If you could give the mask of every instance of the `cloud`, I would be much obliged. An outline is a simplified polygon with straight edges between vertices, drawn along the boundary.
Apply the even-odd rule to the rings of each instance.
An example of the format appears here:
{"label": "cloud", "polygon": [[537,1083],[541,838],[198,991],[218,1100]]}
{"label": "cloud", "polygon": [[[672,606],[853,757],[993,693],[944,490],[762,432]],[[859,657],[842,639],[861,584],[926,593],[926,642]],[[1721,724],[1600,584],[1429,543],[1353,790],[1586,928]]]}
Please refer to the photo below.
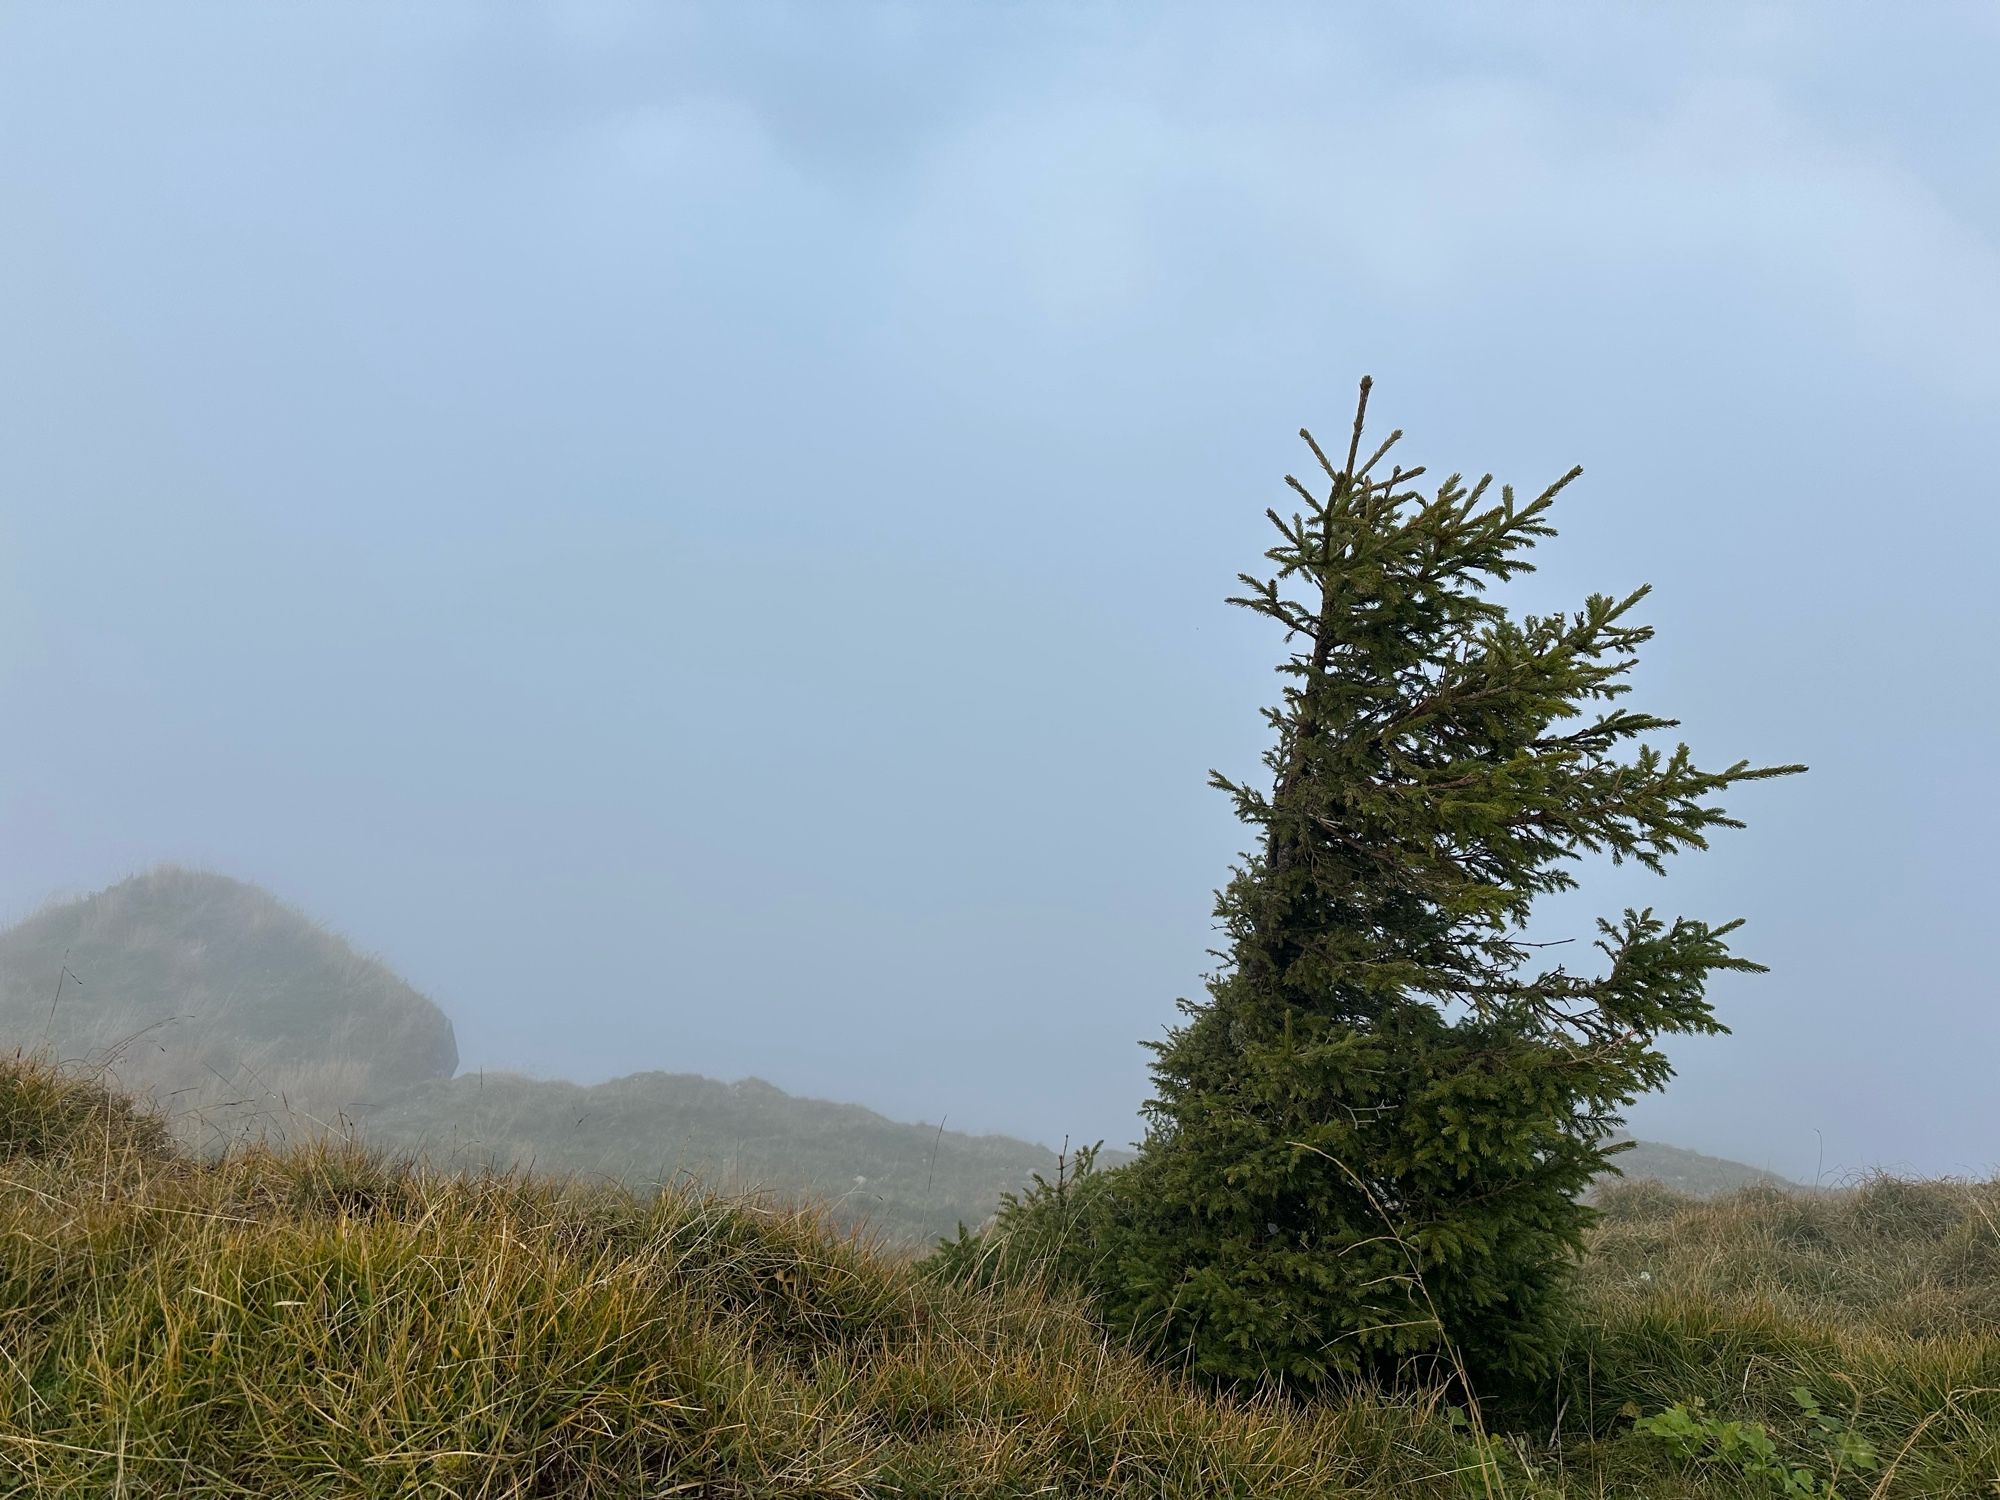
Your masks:
{"label": "cloud", "polygon": [[[890,261],[913,296],[943,303],[976,298],[1015,317],[1024,305],[1067,326],[1180,313],[1176,295],[1206,290],[1211,313],[1266,289],[1342,285],[1341,299],[1479,312],[1536,286],[1711,284],[1735,289],[1793,318],[1849,333],[1855,347],[1969,403],[2000,396],[2000,358],[1987,331],[2000,325],[2000,249],[1901,152],[1884,143],[1858,150],[1790,99],[1787,80],[1746,70],[1739,55],[1638,67],[1628,91],[1566,90],[1543,58],[1426,76],[1389,36],[1289,23],[1221,32],[1179,12],[1179,26],[1149,33],[1130,58],[1105,49],[1067,64],[1068,88],[1034,91],[958,121],[925,154]],[[1250,97],[1229,90],[1230,108],[1178,86],[1199,61],[1210,91],[1225,90],[1273,56],[1284,60]],[[1791,28],[1763,27],[1766,44],[1790,38]]]}

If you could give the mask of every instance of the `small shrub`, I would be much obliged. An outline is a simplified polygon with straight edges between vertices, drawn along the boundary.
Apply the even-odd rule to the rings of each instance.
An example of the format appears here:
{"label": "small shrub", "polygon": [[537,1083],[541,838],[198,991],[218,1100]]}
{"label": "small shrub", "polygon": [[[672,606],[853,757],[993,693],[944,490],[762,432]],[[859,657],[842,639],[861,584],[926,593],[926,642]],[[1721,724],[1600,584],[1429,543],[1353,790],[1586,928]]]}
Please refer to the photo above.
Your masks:
{"label": "small shrub", "polygon": [[1102,1141],[1059,1154],[1054,1179],[1035,1173],[1027,1192],[1005,1192],[990,1222],[976,1233],[960,1223],[956,1237],[940,1241],[922,1265],[926,1274],[941,1282],[971,1287],[1006,1285],[1060,1285],[1073,1290],[1086,1290],[1098,1280],[1097,1272],[1108,1251],[1108,1235],[1117,1217],[1115,1205],[1119,1191],[1130,1187],[1137,1163],[1104,1170],[1097,1166]]}
{"label": "small shrub", "polygon": [[1837,1496],[1841,1474],[1869,1474],[1881,1468],[1874,1445],[1835,1414],[1825,1411],[1810,1390],[1799,1386],[1790,1393],[1800,1409],[1810,1434],[1818,1439],[1828,1471],[1825,1478],[1808,1465],[1787,1460],[1763,1423],[1721,1418],[1707,1411],[1700,1399],[1672,1405],[1657,1414],[1636,1416],[1633,1432],[1662,1442],[1677,1458],[1729,1470],[1777,1495],[1805,1499]]}

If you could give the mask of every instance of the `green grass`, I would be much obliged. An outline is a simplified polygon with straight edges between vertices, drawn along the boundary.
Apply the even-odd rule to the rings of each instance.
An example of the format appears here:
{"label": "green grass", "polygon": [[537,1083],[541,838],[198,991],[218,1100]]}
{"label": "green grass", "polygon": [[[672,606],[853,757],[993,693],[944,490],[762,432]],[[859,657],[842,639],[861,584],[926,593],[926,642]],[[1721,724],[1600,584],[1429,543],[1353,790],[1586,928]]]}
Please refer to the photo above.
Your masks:
{"label": "green grass", "polygon": [[173,1149],[155,1123],[86,1083],[18,1058],[0,1076],[0,1493],[157,1496],[862,1496],[1687,1497],[1776,1493],[1736,1468],[1683,1458],[1633,1429],[1631,1414],[1699,1400],[1718,1416],[1763,1422],[1786,1459],[1828,1478],[1827,1445],[1788,1393],[1803,1384],[1880,1454],[1881,1468],[1836,1476],[1838,1495],[1963,1497],[1994,1493],[2000,1478],[2000,1185],[1875,1183],[1844,1196],[1758,1191],[1703,1205],[1643,1184],[1613,1189],[1582,1279],[1573,1354],[1563,1377],[1512,1434],[1482,1441],[1438,1393],[1360,1390],[1314,1405],[1204,1392],[1107,1344],[1082,1306],[1045,1287],[958,1289],[918,1273],[907,1254],[842,1232],[818,1212],[671,1188],[644,1200],[615,1188],[519,1174],[447,1173],[328,1141],[199,1161]]}
{"label": "green grass", "polygon": [[1963,1497],[2000,1494],[2000,1182],[1914,1182],[1882,1177],[1841,1193],[1755,1189],[1708,1203],[1693,1203],[1645,1183],[1611,1190],[1583,1272],[1584,1316],[1566,1394],[1575,1428],[1615,1431],[1622,1411],[1699,1398],[1712,1410],[1759,1421],[1804,1445],[1811,1437],[1790,1392],[1804,1386],[1887,1455],[1905,1454],[1886,1494]]}

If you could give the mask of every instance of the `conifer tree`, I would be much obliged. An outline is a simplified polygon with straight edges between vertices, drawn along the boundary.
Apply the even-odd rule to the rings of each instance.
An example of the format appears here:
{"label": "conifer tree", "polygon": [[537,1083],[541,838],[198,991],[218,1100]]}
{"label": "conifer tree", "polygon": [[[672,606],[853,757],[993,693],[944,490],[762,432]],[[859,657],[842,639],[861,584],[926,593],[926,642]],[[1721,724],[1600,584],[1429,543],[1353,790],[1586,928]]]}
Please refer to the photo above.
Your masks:
{"label": "conifer tree", "polygon": [[1577,1195],[1606,1166],[1620,1109],[1671,1076],[1661,1037],[1722,1031],[1704,991],[1714,972],[1759,970],[1725,942],[1736,926],[1638,911],[1597,923],[1597,954],[1583,966],[1524,937],[1534,898],[1575,887],[1577,861],[1593,854],[1655,870],[1735,821],[1712,799],[1729,787],[1804,767],[1699,769],[1684,744],[1663,752],[1653,741],[1677,722],[1623,706],[1636,653],[1652,632],[1633,618],[1648,589],[1589,597],[1575,613],[1513,616],[1485,590],[1531,570],[1526,554],[1552,532],[1547,513],[1578,469],[1529,500],[1453,475],[1427,494],[1414,486],[1424,469],[1382,468],[1399,432],[1364,457],[1365,379],[1344,463],[1334,463],[1304,431],[1322,478],[1312,489],[1287,475],[1301,508],[1268,516],[1278,535],[1269,578],[1242,575],[1246,593],[1230,601],[1274,621],[1289,643],[1265,785],[1212,776],[1258,839],[1217,899],[1227,961],[1157,1052],[1147,1141],[1136,1171],[1117,1193],[1123,1225],[1099,1286],[1112,1319],[1213,1376],[1305,1383],[1446,1357],[1483,1379],[1536,1376],[1550,1361],[1561,1282],[1591,1216]]}

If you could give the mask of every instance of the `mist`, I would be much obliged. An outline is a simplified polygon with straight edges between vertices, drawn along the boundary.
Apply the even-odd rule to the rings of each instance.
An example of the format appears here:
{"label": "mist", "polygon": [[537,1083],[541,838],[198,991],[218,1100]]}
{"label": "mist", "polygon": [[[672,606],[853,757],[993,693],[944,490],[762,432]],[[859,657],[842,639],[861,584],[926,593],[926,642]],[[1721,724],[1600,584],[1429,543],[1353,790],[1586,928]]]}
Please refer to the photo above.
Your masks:
{"label": "mist", "polygon": [[172,860],[257,881],[387,961],[453,1017],[462,1067],[594,1081],[644,1068],[744,1077],[963,1130],[1125,1143],[1138,1134],[1147,1053],[1212,964],[1211,900],[1246,838],[1207,773],[1254,774],[1281,642],[1224,598],[1267,546],[1263,513],[1310,460],[1296,429],[1340,430],[1363,372],[1413,460],[1535,488],[1581,462],[1523,607],[1654,584],[1639,702],[1675,716],[1703,760],[1810,763],[1730,803],[1750,824],[1660,880],[1602,871],[1542,919],[1560,937],[1630,903],[1746,923],[1739,949],[1772,970],[1715,984],[1728,1036],[1675,1047],[1679,1078],[1632,1113],[1635,1132],[1811,1179],[1871,1167],[1980,1174],[2000,1163],[1988,929],[1995,893],[1992,418],[2000,397],[2000,14],[1988,9],[1160,6],[168,7],[103,12],[0,6],[0,840],[0,917]]}

